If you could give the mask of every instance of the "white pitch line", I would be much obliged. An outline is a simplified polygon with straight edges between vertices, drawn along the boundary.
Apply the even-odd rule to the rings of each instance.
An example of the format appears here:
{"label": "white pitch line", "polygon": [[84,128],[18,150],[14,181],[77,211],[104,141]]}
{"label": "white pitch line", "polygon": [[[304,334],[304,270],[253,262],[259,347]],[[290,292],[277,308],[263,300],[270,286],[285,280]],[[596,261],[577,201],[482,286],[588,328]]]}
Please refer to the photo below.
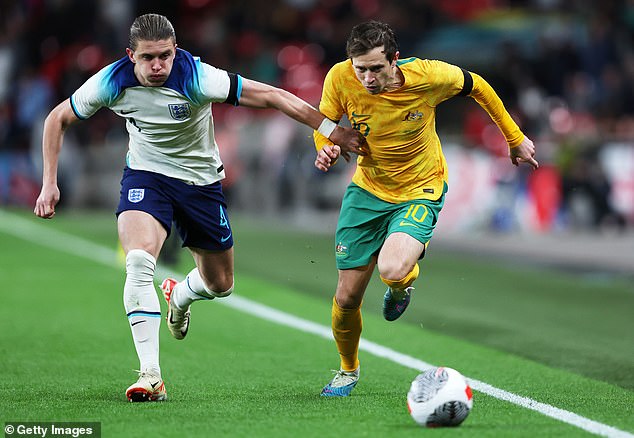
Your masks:
{"label": "white pitch line", "polygon": [[[0,231],[33,243],[90,260],[111,267],[117,267],[117,251],[64,232],[34,222],[0,209]],[[468,378],[471,387],[475,390],[493,397],[539,413],[597,435],[613,438],[634,438],[634,434],[616,428],[584,417],[566,410],[503,390],[475,379]],[[240,311],[274,323],[286,326],[327,339],[332,339],[332,328],[312,322],[234,294],[218,302]],[[361,339],[360,350],[421,372],[434,366],[418,359],[365,339]],[[179,277],[183,275],[158,266],[156,275]]]}

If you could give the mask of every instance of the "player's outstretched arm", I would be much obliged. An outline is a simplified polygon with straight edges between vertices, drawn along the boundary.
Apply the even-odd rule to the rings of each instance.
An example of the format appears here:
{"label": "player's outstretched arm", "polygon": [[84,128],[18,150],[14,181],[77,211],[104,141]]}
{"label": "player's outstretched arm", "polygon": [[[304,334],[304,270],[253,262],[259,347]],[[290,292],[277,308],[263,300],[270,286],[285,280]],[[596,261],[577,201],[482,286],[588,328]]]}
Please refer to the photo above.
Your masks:
{"label": "player's outstretched arm", "polygon": [[68,126],[78,120],[71,107],[70,99],[66,99],[51,111],[47,117],[44,124],[42,149],[43,153],[43,173],[42,188],[35,205],[34,213],[41,218],[52,218],[55,213],[55,207],[59,200],[60,196],[60,192],[57,183],[57,176],[58,160],[62,145],[64,132]]}
{"label": "player's outstretched arm", "polygon": [[538,162],[534,159],[535,153],[535,147],[532,141],[528,137],[524,137],[524,140],[517,146],[510,148],[509,153],[510,158],[512,162],[515,166],[519,166],[522,163],[526,163],[530,165],[533,169],[537,169],[539,166]]}
{"label": "player's outstretched arm", "polygon": [[252,80],[243,78],[242,91],[239,102],[241,106],[256,108],[275,108],[290,117],[318,131],[334,143],[341,147],[341,155],[348,159],[350,154],[366,155],[362,148],[366,143],[365,137],[356,130],[339,126],[325,117],[313,107],[303,100],[288,91]]}
{"label": "player's outstretched arm", "polygon": [[320,170],[326,173],[333,164],[334,164],[341,153],[340,147],[336,145],[326,145],[317,152],[317,156],[314,165]]}
{"label": "player's outstretched arm", "polygon": [[499,97],[487,81],[480,76],[471,72],[470,75],[473,81],[473,88],[470,94],[490,116],[504,135],[509,146],[509,155],[513,164],[517,166],[522,163],[527,163],[535,169],[539,166],[537,161],[534,159],[535,151],[535,147],[532,141],[525,136],[505,108]]}

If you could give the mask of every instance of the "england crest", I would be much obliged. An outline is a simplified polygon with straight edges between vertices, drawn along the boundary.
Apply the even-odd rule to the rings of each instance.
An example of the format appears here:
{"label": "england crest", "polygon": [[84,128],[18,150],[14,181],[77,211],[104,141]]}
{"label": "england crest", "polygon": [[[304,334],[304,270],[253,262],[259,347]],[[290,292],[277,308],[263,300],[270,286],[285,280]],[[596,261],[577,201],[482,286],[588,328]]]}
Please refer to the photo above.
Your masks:
{"label": "england crest", "polygon": [[137,203],[143,200],[144,196],[144,189],[141,189],[136,188],[132,189],[129,189],[128,194],[128,200],[133,203]]}
{"label": "england crest", "polygon": [[188,119],[191,115],[191,108],[189,103],[183,103],[179,104],[170,104],[168,105],[171,117],[178,121],[182,121]]}

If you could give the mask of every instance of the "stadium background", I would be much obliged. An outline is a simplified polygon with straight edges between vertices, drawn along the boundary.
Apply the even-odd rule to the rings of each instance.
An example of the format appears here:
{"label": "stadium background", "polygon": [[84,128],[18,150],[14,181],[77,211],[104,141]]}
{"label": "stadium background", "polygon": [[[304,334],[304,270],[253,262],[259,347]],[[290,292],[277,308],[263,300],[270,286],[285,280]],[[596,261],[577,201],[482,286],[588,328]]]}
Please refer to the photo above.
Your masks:
{"label": "stadium background", "polygon": [[[542,168],[536,173],[509,165],[500,135],[472,99],[452,99],[439,107],[438,127],[450,167],[451,189],[416,300],[398,324],[385,324],[380,314],[382,283],[373,277],[365,307],[363,337],[434,363],[449,363],[469,376],[628,431],[633,431],[632,281],[634,277],[634,138],[632,97],[634,5],[633,1],[337,1],[150,1],[0,0],[0,274],[11,281],[2,294],[0,358],[0,420],[87,419],[101,420],[107,437],[156,432],[157,425],[164,436],[326,436],[324,430],[335,430],[337,436],[420,436],[404,410],[403,395],[415,371],[364,353],[365,383],[347,403],[354,414],[341,421],[342,404],[320,404],[317,395],[334,355],[332,343],[236,313],[223,305],[196,308],[196,327],[185,346],[169,338],[163,325],[161,346],[172,399],[169,404],[129,408],[122,395],[136,360],[119,298],[124,269],[116,257],[116,230],[113,217],[127,142],[123,121],[106,110],[71,128],[66,135],[59,177],[63,197],[55,221],[41,221],[30,213],[40,185],[41,125],[47,112],[101,66],[124,55],[128,28],[135,15],[151,11],[167,14],[175,24],[179,45],[214,65],[290,89],[316,105],[326,69],[343,58],[345,40],[352,24],[370,18],[384,19],[398,31],[402,55],[445,59],[482,74],[493,84],[518,122],[536,143]],[[338,204],[353,167],[341,163],[327,175],[314,170],[311,131],[273,111],[256,111],[215,104],[214,111],[236,238],[236,276],[241,286],[237,295],[328,326],[335,276],[331,240]],[[479,391],[476,411],[460,430],[434,431],[439,436],[578,436],[582,431],[494,400]],[[220,360],[234,360],[229,374],[208,373],[191,380],[199,365]],[[181,274],[191,269],[191,257],[182,257],[171,266]],[[217,330],[234,324],[238,314],[240,330]],[[177,418],[190,417],[185,432]],[[304,350],[289,356],[288,345]]]}
{"label": "stadium background", "polygon": [[[0,205],[31,206],[39,190],[42,122],[48,111],[103,65],[125,55],[129,25],[136,15],[150,11],[166,14],[175,25],[179,45],[215,66],[288,89],[318,106],[322,80],[329,66],[345,57],[345,40],[352,25],[372,17],[389,22],[397,31],[402,55],[442,59],[480,73],[490,81],[525,132],[536,142],[541,169],[537,172],[513,168],[507,161],[504,140],[484,112],[470,99],[453,99],[439,107],[437,126],[450,164],[451,191],[438,232],[476,233],[481,232],[533,234],[579,232],[601,235],[626,232],[634,221],[634,49],[634,1],[525,0],[409,1],[273,0],[268,2],[207,0],[167,1],[33,1],[0,1]],[[214,104],[218,140],[227,171],[225,185],[232,209],[265,216],[279,216],[308,227],[333,222],[342,192],[354,167],[341,165],[327,176],[313,169],[314,151],[308,129],[273,111],[255,111]],[[104,110],[87,122],[76,125],[67,133],[60,165],[61,207],[113,208],[117,200],[119,177],[127,144],[122,120]]]}

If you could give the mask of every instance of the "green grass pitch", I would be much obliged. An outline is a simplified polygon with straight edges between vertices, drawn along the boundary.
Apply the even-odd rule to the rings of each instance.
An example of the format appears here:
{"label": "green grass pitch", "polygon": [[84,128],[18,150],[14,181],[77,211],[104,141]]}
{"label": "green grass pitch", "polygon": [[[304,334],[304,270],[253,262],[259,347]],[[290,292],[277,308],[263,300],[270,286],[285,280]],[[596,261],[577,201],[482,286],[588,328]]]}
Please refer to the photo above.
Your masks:
{"label": "green grass pitch", "polygon": [[[325,400],[317,395],[339,363],[333,341],[268,321],[214,301],[193,306],[191,331],[185,342],[172,339],[163,323],[161,330],[161,362],[170,400],[163,403],[132,404],[125,401],[124,391],[135,379],[138,364],[122,304],[123,267],[107,255],[116,253],[116,228],[112,214],[60,213],[53,221],[42,221],[23,213],[0,213],[0,273],[3,279],[0,312],[0,421],[96,421],[102,423],[102,436],[332,437],[419,437],[480,437],[593,436],[580,428],[477,391],[472,413],[461,427],[423,431],[407,414],[405,395],[416,370],[362,350],[362,379],[350,398]],[[606,276],[599,278],[532,267],[492,258],[474,258],[431,247],[408,312],[396,323],[386,323],[379,314],[383,287],[377,278],[370,284],[364,305],[364,338],[431,364],[452,366],[471,378],[614,428],[613,436],[631,437],[634,432],[634,299],[630,279]],[[235,217],[232,224],[236,238],[236,295],[325,326],[330,325],[330,305],[336,279],[330,236],[296,232]],[[42,230],[80,237],[107,249],[94,260],[89,246],[68,251],[75,241],[47,241],[34,235]],[[193,264],[185,252],[176,271],[185,274]]]}

